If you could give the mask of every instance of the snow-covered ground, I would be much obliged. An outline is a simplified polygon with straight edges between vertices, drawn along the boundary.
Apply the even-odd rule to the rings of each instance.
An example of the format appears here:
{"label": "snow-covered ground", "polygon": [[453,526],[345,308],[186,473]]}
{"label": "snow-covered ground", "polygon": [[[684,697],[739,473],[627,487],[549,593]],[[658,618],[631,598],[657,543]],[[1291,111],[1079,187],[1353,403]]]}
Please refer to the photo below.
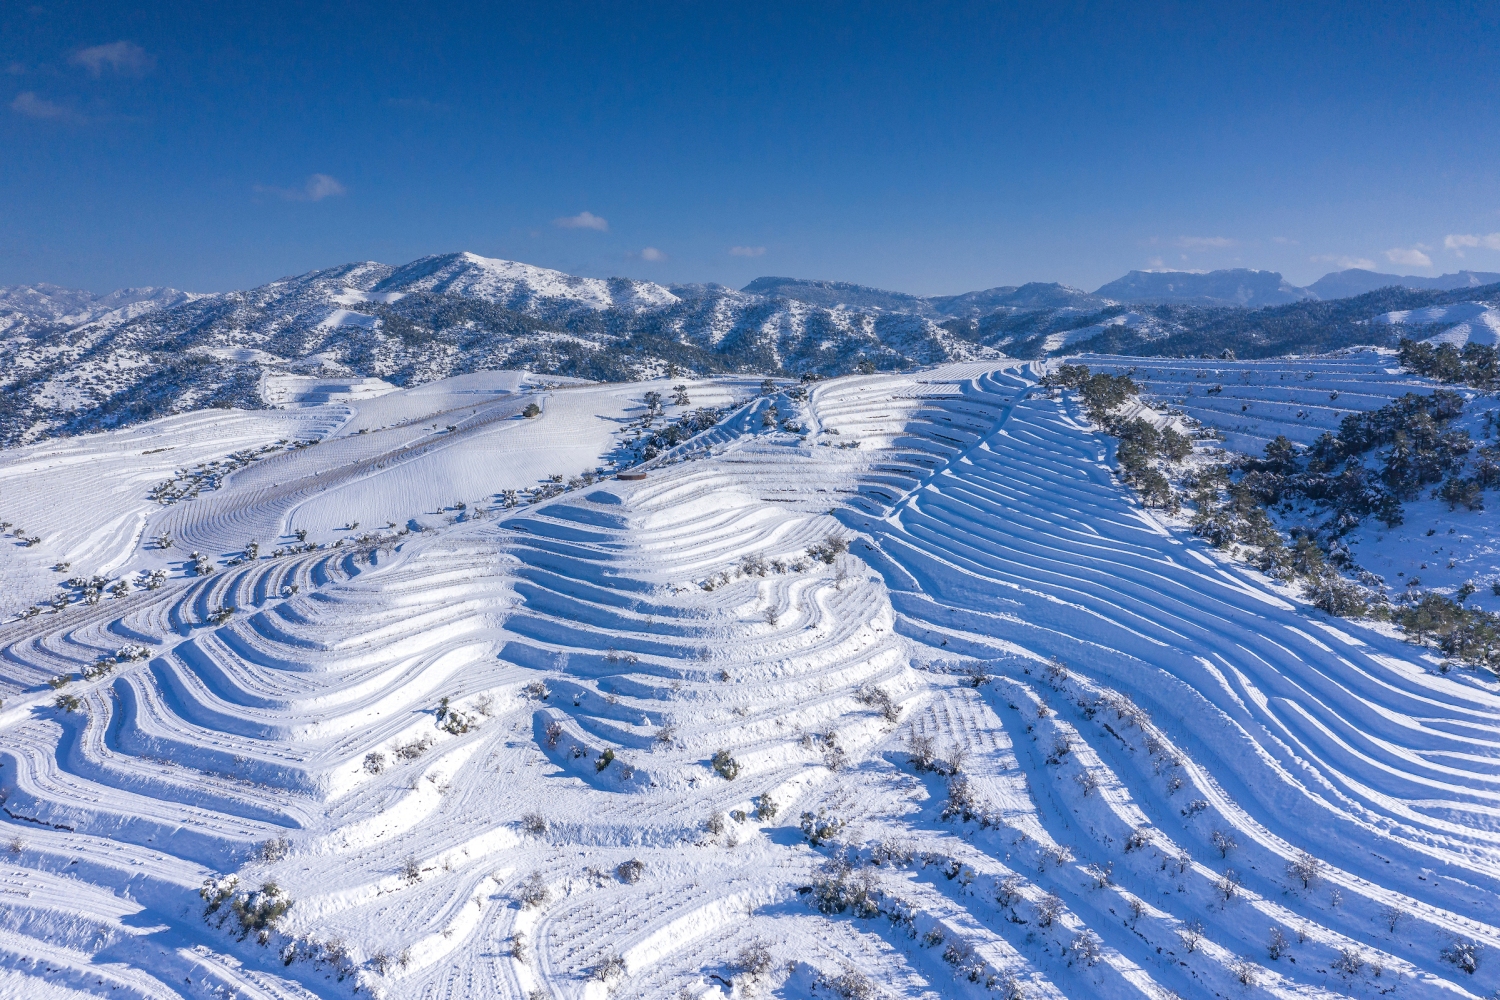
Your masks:
{"label": "snow-covered ground", "polygon": [[[1023,366],[991,362],[815,383],[806,402],[729,380],[691,385],[692,406],[739,404],[722,423],[649,464],[645,480],[603,479],[533,506],[499,507],[500,492],[602,466],[654,383],[531,387],[502,372],[258,413],[208,412],[4,454],[0,516],[44,540],[3,556],[6,597],[63,560],[77,573],[169,570],[162,587],[0,625],[5,702],[0,717],[0,995],[187,997],[569,997],[635,996],[1206,997],[1484,997],[1500,986],[1500,692],[1464,672],[1446,674],[1387,630],[1331,619],[1296,603],[1142,509],[1108,472],[1105,443]],[[1405,391],[1390,373],[1333,369],[1276,425],[1332,427],[1351,397]],[[276,445],[196,498],[160,507],[145,492],[181,468]],[[247,892],[270,880],[293,905],[261,944]],[[1246,399],[1246,436],[1270,431],[1271,395]],[[1217,408],[1242,375],[1215,361],[1207,409]],[[145,651],[85,681],[79,672],[126,645]],[[817,847],[798,828],[806,813],[838,829]],[[189,548],[218,562],[206,579],[182,573]],[[1287,867],[1304,850],[1320,859],[1304,885]],[[913,764],[926,743],[956,780]],[[325,547],[272,558],[302,531]],[[253,536],[261,558],[224,565]],[[205,920],[205,882],[227,893]],[[843,913],[820,913],[817,899],[854,901]],[[770,405],[805,434],[766,424]]]}

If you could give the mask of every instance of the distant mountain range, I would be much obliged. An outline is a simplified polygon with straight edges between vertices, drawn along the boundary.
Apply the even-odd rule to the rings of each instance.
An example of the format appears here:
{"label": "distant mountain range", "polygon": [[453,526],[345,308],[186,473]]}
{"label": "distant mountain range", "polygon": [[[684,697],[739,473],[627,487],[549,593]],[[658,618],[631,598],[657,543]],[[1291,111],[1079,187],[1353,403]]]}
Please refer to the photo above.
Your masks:
{"label": "distant mountain range", "polygon": [[0,445],[114,426],[185,409],[264,405],[261,388],[267,376],[292,374],[378,378],[405,386],[476,370],[511,367],[598,380],[745,371],[832,375],[863,368],[889,369],[1005,354],[1030,358],[1088,349],[1147,355],[1233,351],[1255,357],[1442,334],[1453,343],[1491,329],[1438,307],[1500,299],[1500,274],[1466,272],[1429,279],[1353,271],[1331,273],[1305,289],[1290,285],[1276,272],[1241,269],[1209,272],[1135,271],[1091,293],[1056,283],[1034,283],[945,296],[919,296],[839,282],[763,276],[739,291],[717,285],[665,285],[625,278],[586,278],[516,262],[457,253],[425,257],[401,266],[362,261],[284,278],[250,290],[203,295],[162,288],[128,289],[103,295],[45,285],[0,288]]}

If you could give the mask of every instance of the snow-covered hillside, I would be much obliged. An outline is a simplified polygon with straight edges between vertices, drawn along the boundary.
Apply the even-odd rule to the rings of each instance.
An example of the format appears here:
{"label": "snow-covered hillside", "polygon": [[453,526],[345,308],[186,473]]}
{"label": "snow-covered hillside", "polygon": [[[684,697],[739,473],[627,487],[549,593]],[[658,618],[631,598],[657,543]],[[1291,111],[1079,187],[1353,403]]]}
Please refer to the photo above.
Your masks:
{"label": "snow-covered hillside", "polygon": [[[1495,827],[1500,696],[1492,680],[1448,672],[1387,628],[1327,618],[1144,510],[1108,471],[1108,445],[1020,362],[985,361],[763,389],[758,379],[699,379],[650,409],[668,382],[544,386],[517,373],[475,374],[387,392],[285,384],[305,402],[284,410],[185,415],[5,453],[3,579],[41,590],[71,574],[95,597],[1,625],[0,994],[17,996],[290,997],[920,997],[1486,996],[1500,986],[1500,844]],[[631,435],[705,405],[725,408],[722,420],[642,465],[645,479],[596,478]],[[381,278],[340,275],[328,285],[374,291]],[[1368,395],[1396,389],[1367,371]]]}

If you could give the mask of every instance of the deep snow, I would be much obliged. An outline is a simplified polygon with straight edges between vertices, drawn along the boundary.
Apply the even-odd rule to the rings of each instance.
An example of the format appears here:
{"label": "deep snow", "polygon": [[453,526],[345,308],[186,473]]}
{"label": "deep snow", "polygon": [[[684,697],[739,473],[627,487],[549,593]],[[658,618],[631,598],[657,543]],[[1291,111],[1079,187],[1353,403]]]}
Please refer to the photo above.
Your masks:
{"label": "deep snow", "polygon": [[[1074,404],[1039,389],[1030,366],[988,362],[816,383],[805,402],[740,379],[691,385],[692,405],[740,404],[722,423],[650,464],[645,481],[594,481],[539,504],[501,507],[502,491],[602,467],[653,383],[541,387],[506,372],[254,413],[212,411],[4,454],[0,516],[44,540],[23,548],[8,534],[0,572],[11,611],[34,602],[61,573],[170,571],[165,585],[0,625],[5,705],[0,711],[0,996],[511,997],[786,995],[836,995],[830,979],[877,996],[1167,997],[1483,996],[1500,986],[1499,696],[1493,684],[1433,666],[1388,631],[1323,617],[1161,521],[1120,488]],[[1278,391],[1243,396],[1247,440],[1278,426],[1324,426],[1338,403],[1402,392],[1402,381],[1359,359],[1296,384],[1309,398],[1281,399],[1283,378],[1212,363],[1221,392],[1204,399],[1197,376],[1151,375],[1195,387],[1183,404],[1214,410],[1237,381]],[[265,945],[205,918],[199,887],[234,872],[245,889],[272,879],[294,903]],[[158,506],[145,493],[164,477],[246,448],[317,439],[321,444],[269,451],[194,499]],[[809,903],[841,848],[873,887],[882,915],[822,914]],[[968,791],[912,764],[913,738],[961,767]],[[844,824],[831,842],[810,847],[798,818],[819,812]],[[101,656],[137,644],[147,653],[89,681],[78,676]],[[1483,945],[1473,975],[1441,957],[1460,940]],[[1303,849],[1325,862],[1306,888],[1286,866]],[[758,979],[735,965],[755,941],[774,959]],[[60,710],[47,680],[66,672],[77,711]],[[206,579],[183,572],[191,548],[217,563]],[[826,563],[807,554],[833,534],[850,544]],[[519,905],[533,872],[548,891],[542,906]],[[319,549],[276,557],[301,528]],[[1273,926],[1289,943],[1278,960],[1266,953]],[[770,405],[806,431],[766,425]],[[226,566],[254,536],[260,558]],[[950,796],[977,818],[941,817]]]}

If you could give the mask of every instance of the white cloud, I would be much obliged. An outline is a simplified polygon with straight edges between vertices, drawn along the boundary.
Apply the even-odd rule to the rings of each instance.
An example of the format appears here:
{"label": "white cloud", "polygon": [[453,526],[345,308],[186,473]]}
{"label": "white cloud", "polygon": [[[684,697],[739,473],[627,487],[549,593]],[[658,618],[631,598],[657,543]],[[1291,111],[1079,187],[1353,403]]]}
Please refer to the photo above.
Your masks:
{"label": "white cloud", "polygon": [[1486,235],[1462,234],[1448,234],[1444,240],[1444,247],[1460,257],[1464,256],[1463,249],[1483,247],[1489,249],[1500,249],[1500,233],[1493,233]]}
{"label": "white cloud", "polygon": [[1282,236],[1272,236],[1272,242],[1282,245],[1300,245],[1300,241],[1290,238]]}
{"label": "white cloud", "polygon": [[764,255],[766,251],[765,246],[732,246],[728,251],[731,255],[745,257],[758,257]]}
{"label": "white cloud", "polygon": [[1374,270],[1378,265],[1371,259],[1352,257],[1347,255],[1325,254],[1309,257],[1310,261],[1320,263],[1329,263],[1337,265],[1341,269],[1348,269],[1355,268],[1367,270]]}
{"label": "white cloud", "polygon": [[1385,256],[1393,263],[1415,267],[1432,267],[1432,262],[1430,258],[1424,251],[1431,248],[1418,244],[1409,248],[1393,248],[1385,252]]}
{"label": "white cloud", "polygon": [[73,53],[68,60],[71,64],[83,67],[95,77],[101,76],[106,69],[121,73],[135,75],[147,73],[155,66],[155,58],[133,42],[124,40],[82,49]]}
{"label": "white cloud", "polygon": [[656,248],[647,246],[642,250],[640,256],[647,261],[658,262],[667,260],[667,255],[662,251]]}
{"label": "white cloud", "polygon": [[587,211],[583,211],[574,216],[562,217],[554,220],[554,225],[564,228],[577,229],[591,229],[603,232],[608,230],[608,224],[606,220]]}
{"label": "white cloud", "polygon": [[1225,237],[1209,237],[1179,236],[1174,244],[1180,248],[1196,250],[1223,249],[1235,246],[1238,241]]}
{"label": "white cloud", "polygon": [[82,122],[85,118],[70,109],[38,96],[34,92],[28,91],[19,94],[10,104],[11,110],[28,117],[39,119],[74,122]]}
{"label": "white cloud", "polygon": [[347,189],[335,178],[326,174],[316,173],[309,176],[302,188],[284,188],[261,185],[255,185],[254,190],[258,193],[272,194],[287,201],[300,201],[317,202],[333,196],[341,196],[347,193]]}

